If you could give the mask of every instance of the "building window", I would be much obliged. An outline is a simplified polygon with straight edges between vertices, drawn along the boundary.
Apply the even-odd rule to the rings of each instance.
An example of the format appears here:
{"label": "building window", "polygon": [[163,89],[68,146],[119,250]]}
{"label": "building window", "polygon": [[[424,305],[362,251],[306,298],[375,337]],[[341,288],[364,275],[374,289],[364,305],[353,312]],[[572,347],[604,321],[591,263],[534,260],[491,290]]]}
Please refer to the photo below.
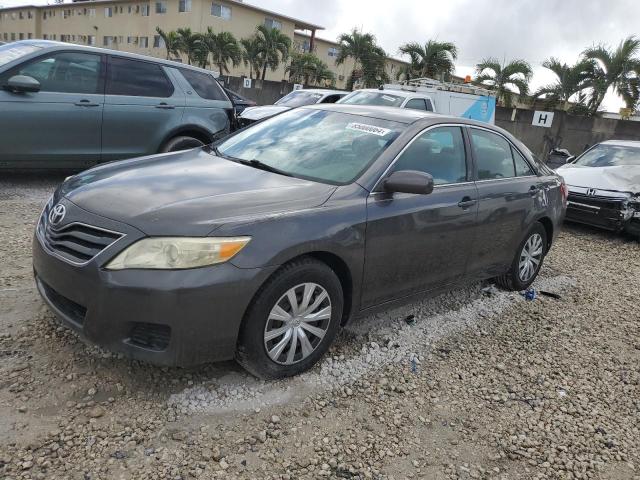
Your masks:
{"label": "building window", "polygon": [[329,49],[328,47],[328,56],[331,57],[337,57],[338,53],[338,48],[334,47],[330,47]]}
{"label": "building window", "polygon": [[142,6],[141,13],[142,16],[149,16],[150,10],[150,6],[147,4]]}
{"label": "building window", "polygon": [[128,7],[128,13],[131,14],[133,9],[133,7],[134,6],[130,5]]}
{"label": "building window", "polygon": [[19,14],[19,19],[24,19],[24,15],[22,11],[20,11]]}
{"label": "building window", "polygon": [[19,40],[24,40],[24,33],[19,33]]}
{"label": "building window", "polygon": [[139,47],[142,48],[148,48],[148,37],[140,37],[139,40]]}
{"label": "building window", "polygon": [[128,36],[127,39],[127,43],[130,44],[137,44],[138,42],[138,37],[136,36]]}
{"label": "building window", "polygon": [[[48,36],[47,34],[43,34],[43,38],[44,40],[48,40]],[[5,38],[6,40],[6,37]]]}
{"label": "building window", "polygon": [[105,7],[104,11],[105,13],[105,17],[112,17],[113,15],[113,7]]}
{"label": "building window", "polygon": [[179,0],[179,12],[183,13],[190,12],[191,10],[191,5],[192,1],[190,0]]}
{"label": "building window", "polygon": [[96,39],[95,35],[88,35],[87,38],[87,45],[91,46],[95,46],[96,44]]}
{"label": "building window", "polygon": [[32,39],[33,38],[33,34],[32,33],[28,33],[28,39]]}
{"label": "building window", "polygon": [[46,20],[47,18],[47,11],[43,11],[43,15],[42,16],[43,20]]}
{"label": "building window", "polygon": [[282,29],[282,23],[272,18],[265,18],[264,24],[267,28],[272,29],[274,28],[280,30]]}
{"label": "building window", "polygon": [[104,36],[103,39],[103,46],[108,47],[112,47],[115,42],[115,37],[111,36]]}
{"label": "building window", "polygon": [[159,35],[155,35],[154,38],[153,48],[165,48],[165,42],[163,38]]}
{"label": "building window", "polygon": [[15,33],[11,33],[11,40],[14,41],[16,40],[16,35]]}
{"label": "building window", "polygon": [[231,7],[225,6],[218,3],[213,2],[211,8],[211,15],[219,17],[226,20],[231,20]]}
{"label": "building window", "polygon": [[31,11],[29,11],[27,15],[28,15],[28,19],[32,19],[33,17],[33,12]]}
{"label": "building window", "polygon": [[167,12],[167,2],[165,1],[159,1],[155,3],[155,13],[158,14],[166,14]]}

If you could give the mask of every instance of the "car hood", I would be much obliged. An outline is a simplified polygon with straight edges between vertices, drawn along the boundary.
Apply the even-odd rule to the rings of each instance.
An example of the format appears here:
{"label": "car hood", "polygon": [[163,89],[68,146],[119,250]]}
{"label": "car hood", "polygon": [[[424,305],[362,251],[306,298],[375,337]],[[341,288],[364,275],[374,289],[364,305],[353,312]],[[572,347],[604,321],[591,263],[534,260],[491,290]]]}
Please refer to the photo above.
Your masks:
{"label": "car hood", "polygon": [[187,151],[116,162],[95,168],[69,178],[61,187],[59,193],[78,206],[92,213],[131,225],[149,235],[184,235],[205,236],[225,223],[251,221],[276,214],[316,207],[324,203],[335,190],[335,186],[280,175],[237,163],[214,155],[207,147]]}
{"label": "car hood", "polygon": [[291,109],[290,107],[279,105],[269,105],[265,106],[247,107],[240,115],[241,118],[255,121],[270,117],[277,114]]}
{"label": "car hood", "polygon": [[556,170],[558,174],[562,175],[567,185],[604,190],[636,193],[640,193],[640,166],[629,165],[621,166],[599,167],[587,167],[571,164],[567,164],[560,167]]}

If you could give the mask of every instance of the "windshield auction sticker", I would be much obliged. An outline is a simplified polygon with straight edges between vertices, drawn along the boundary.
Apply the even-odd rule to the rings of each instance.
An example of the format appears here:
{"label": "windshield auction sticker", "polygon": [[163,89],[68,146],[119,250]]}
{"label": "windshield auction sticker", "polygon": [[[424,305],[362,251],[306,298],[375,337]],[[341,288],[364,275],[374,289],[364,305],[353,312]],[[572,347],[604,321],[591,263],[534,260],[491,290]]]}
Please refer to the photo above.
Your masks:
{"label": "windshield auction sticker", "polygon": [[352,122],[347,125],[345,129],[358,131],[376,135],[379,136],[384,136],[390,133],[392,130],[372,125],[357,123]]}

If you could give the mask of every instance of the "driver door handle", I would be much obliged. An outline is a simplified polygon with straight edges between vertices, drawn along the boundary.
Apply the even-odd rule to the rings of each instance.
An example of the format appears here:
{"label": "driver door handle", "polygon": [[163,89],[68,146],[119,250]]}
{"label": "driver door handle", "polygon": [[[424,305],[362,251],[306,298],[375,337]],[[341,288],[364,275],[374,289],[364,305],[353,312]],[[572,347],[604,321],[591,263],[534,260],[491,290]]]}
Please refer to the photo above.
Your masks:
{"label": "driver door handle", "polygon": [[458,206],[463,209],[467,209],[472,206],[476,204],[477,200],[473,199],[469,196],[465,196],[459,203],[458,201]]}
{"label": "driver door handle", "polygon": [[175,109],[175,106],[169,104],[165,102],[163,102],[157,105],[156,104],[156,108],[163,109]]}
{"label": "driver door handle", "polygon": [[91,100],[85,99],[83,99],[78,102],[75,103],[76,106],[85,107],[95,107],[100,106],[100,104],[89,101]]}

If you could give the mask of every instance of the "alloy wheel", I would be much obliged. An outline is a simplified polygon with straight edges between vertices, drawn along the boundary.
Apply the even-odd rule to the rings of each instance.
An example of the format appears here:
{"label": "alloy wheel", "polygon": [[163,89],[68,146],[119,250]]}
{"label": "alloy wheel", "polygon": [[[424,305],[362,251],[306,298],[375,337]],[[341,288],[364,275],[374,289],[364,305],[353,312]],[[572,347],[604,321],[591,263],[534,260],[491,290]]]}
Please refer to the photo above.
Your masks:
{"label": "alloy wheel", "polygon": [[327,332],[331,319],[331,302],[327,291],[321,286],[315,283],[304,283],[291,288],[281,296],[269,313],[264,332],[264,345],[267,353],[272,360],[278,364],[289,365],[297,363],[309,357],[318,346]]}
{"label": "alloy wheel", "polygon": [[520,255],[518,273],[519,271],[519,277],[522,282],[527,282],[534,276],[538,269],[543,256],[543,241],[541,235],[537,233],[535,233],[529,237],[522,250]]}

